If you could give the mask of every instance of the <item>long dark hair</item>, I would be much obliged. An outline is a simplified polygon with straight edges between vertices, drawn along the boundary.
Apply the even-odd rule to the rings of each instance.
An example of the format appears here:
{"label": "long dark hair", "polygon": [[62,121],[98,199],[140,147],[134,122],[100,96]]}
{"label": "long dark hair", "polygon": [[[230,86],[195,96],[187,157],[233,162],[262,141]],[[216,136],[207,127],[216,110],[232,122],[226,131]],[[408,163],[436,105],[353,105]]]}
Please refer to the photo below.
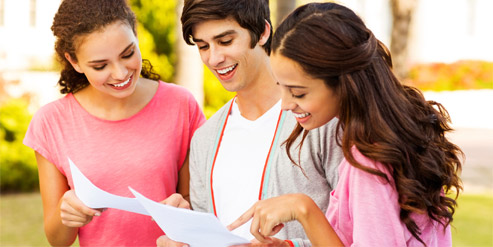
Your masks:
{"label": "long dark hair", "polygon": [[[61,87],[60,92],[63,94],[70,93],[74,93],[86,87],[89,83],[85,75],[77,72],[68,61],[65,57],[65,53],[69,54],[71,58],[77,60],[76,53],[79,38],[83,36],[94,32],[101,29],[110,24],[120,21],[129,25],[136,35],[136,20],[135,15],[129,7],[125,0],[113,0],[109,1],[103,0],[63,0],[60,5],[55,17],[51,28],[56,38],[55,49],[58,59],[62,66],[61,74],[58,83]],[[141,75],[145,78],[159,80],[160,76],[153,71],[151,63],[144,58]]]}
{"label": "long dark hair", "polygon": [[[420,237],[421,229],[410,216],[412,212],[425,213],[432,219],[445,226],[452,222],[458,195],[462,187],[458,174],[462,167],[459,157],[463,155],[462,151],[445,137],[445,133],[451,131],[448,114],[442,105],[436,102],[426,100],[418,89],[401,84],[393,73],[390,53],[383,43],[376,39],[372,33],[355,13],[346,7],[333,3],[313,3],[299,7],[281,23],[273,37],[272,52],[280,54],[297,62],[305,72],[315,78],[324,80],[326,86],[334,90],[340,98],[339,122],[337,128],[338,143],[342,148],[345,157],[351,165],[390,181],[384,172],[358,164],[350,150],[354,145],[363,155],[384,165],[392,175],[399,196],[400,218],[415,238],[424,244]],[[308,132],[298,125],[286,142],[289,157],[294,162],[289,151],[298,136],[303,133],[305,137]],[[443,195],[455,190],[455,200]]]}

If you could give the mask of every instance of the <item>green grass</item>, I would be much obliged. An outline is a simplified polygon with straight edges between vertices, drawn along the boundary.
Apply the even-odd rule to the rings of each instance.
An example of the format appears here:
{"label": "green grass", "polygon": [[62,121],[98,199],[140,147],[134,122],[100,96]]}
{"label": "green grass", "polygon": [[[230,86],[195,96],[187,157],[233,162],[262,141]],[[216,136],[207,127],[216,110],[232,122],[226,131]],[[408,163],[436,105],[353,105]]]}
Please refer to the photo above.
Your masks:
{"label": "green grass", "polygon": [[[44,234],[43,226],[42,207],[42,203],[39,193],[31,193],[27,194],[7,195],[0,196],[0,246],[49,246]],[[462,194],[459,198],[459,206],[456,212],[452,230],[453,240],[453,246],[458,247],[466,246],[469,247],[488,247],[493,246],[493,193],[485,193],[481,194]],[[73,246],[78,246],[77,241]]]}
{"label": "green grass", "polygon": [[44,234],[42,206],[41,198],[39,193],[28,193],[25,194],[2,195],[0,198],[1,219],[0,230],[0,246],[49,246]]}
{"label": "green grass", "polygon": [[461,194],[458,200],[458,207],[454,216],[453,229],[452,227],[453,246],[460,247],[464,246],[471,247],[475,246],[488,247],[493,246],[493,193],[489,192],[490,193],[478,194]]}

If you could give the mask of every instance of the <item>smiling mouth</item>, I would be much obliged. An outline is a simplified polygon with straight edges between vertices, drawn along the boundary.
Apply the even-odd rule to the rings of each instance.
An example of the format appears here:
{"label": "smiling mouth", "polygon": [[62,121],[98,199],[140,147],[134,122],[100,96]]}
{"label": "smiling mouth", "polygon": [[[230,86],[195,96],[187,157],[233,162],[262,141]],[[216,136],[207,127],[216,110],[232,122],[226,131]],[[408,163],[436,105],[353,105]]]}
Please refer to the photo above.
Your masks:
{"label": "smiling mouth", "polygon": [[125,81],[121,83],[117,84],[110,84],[114,87],[120,88],[125,86],[131,81],[132,77],[132,75],[130,78]]}
{"label": "smiling mouth", "polygon": [[297,118],[304,118],[311,115],[310,113],[294,113],[293,111],[293,115]]}
{"label": "smiling mouth", "polygon": [[235,64],[231,66],[223,69],[219,69],[215,70],[219,73],[217,74],[224,75],[225,75],[232,71],[236,68],[238,64]]}

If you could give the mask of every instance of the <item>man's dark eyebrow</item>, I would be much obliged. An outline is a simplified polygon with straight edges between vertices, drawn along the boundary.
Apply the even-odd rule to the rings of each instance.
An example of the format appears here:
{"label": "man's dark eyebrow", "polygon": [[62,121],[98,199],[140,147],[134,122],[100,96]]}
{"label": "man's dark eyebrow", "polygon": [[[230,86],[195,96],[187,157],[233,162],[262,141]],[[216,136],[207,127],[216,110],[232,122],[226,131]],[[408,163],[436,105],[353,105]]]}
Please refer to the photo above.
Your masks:
{"label": "man's dark eyebrow", "polygon": [[303,86],[289,85],[286,85],[284,86],[290,89],[304,89],[308,87]]}
{"label": "man's dark eyebrow", "polygon": [[[134,44],[134,42],[133,42],[125,48],[120,54],[120,56],[122,55],[131,48]],[[98,60],[90,61],[87,63],[101,63],[106,61],[104,58],[103,60]]]}
{"label": "man's dark eyebrow", "polygon": [[[216,40],[228,35],[236,34],[237,32],[234,30],[229,30],[214,36],[213,39]],[[193,38],[192,36],[192,40],[196,43],[197,42],[205,42],[201,39]]]}

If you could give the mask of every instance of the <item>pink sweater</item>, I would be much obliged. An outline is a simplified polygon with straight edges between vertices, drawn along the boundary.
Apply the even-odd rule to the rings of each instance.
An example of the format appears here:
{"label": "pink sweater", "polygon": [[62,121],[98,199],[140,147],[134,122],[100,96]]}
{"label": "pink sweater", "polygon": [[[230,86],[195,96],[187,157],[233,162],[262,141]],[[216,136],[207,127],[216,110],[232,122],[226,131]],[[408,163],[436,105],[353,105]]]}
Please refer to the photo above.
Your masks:
{"label": "pink sweater", "polygon": [[[345,246],[424,246],[415,239],[400,220],[399,215],[398,195],[393,184],[393,179],[390,184],[381,178],[354,167],[344,158],[339,167],[339,181],[336,188],[331,192],[330,203],[326,215],[328,220]],[[420,238],[430,247],[445,246],[452,246],[450,226],[444,232],[443,225],[431,220],[427,215],[415,214],[411,216],[422,231]],[[353,154],[356,160],[362,165],[382,171],[390,178],[392,178],[381,163],[374,162],[361,154],[357,149],[353,148]]]}
{"label": "pink sweater", "polygon": [[[130,186],[155,201],[161,201],[176,191],[179,170],[185,159],[193,132],[206,120],[192,95],[185,89],[177,85],[160,82],[159,87],[153,98],[140,112],[129,118],[117,121],[111,121],[100,119],[91,115],[81,107],[72,94],[66,96],[41,108],[35,115],[26,134],[24,142],[56,166],[61,173],[65,175],[71,188],[73,183],[67,158],[71,159],[94,184],[103,190],[120,196],[133,197],[127,186]],[[99,217],[94,217],[90,223],[79,229],[79,242],[81,246],[155,246],[156,239],[163,233],[151,217],[114,209],[108,209]]]}

